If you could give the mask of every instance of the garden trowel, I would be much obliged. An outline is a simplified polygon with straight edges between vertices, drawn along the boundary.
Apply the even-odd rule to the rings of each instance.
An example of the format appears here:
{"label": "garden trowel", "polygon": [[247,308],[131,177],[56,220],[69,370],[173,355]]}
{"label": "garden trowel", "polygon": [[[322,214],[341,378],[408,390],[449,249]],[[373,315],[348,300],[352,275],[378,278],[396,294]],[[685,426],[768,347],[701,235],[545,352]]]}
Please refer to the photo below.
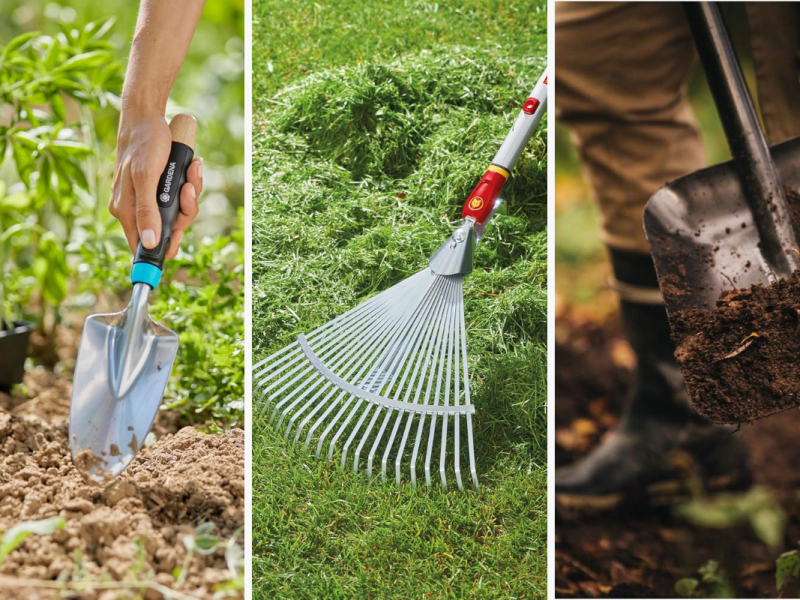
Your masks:
{"label": "garden trowel", "polygon": [[70,409],[69,436],[73,461],[97,480],[118,475],[130,464],[150,430],[161,402],[178,348],[178,335],[150,319],[147,304],[149,293],[158,285],[176,218],[180,211],[179,195],[193,157],[197,125],[195,119],[189,115],[179,114],[169,124],[172,135],[171,152],[157,189],[157,200],[162,222],[161,241],[155,248],[147,250],[139,242],[131,274],[133,290],[129,306],[123,312],[92,315],[86,319],[76,364]]}
{"label": "garden trowel", "polygon": [[[800,232],[793,223],[785,189],[800,188],[800,137],[769,148],[766,141],[718,7],[713,3],[685,3],[684,9],[734,160],[683,176],[660,190],[650,199],[645,211],[644,222],[665,304],[671,319],[676,312],[697,308],[714,311],[721,296],[735,289],[746,289],[756,284],[766,286],[788,277],[799,268],[798,239]],[[725,385],[734,385],[736,381],[725,381]],[[760,403],[760,398],[753,398],[751,403]]]}

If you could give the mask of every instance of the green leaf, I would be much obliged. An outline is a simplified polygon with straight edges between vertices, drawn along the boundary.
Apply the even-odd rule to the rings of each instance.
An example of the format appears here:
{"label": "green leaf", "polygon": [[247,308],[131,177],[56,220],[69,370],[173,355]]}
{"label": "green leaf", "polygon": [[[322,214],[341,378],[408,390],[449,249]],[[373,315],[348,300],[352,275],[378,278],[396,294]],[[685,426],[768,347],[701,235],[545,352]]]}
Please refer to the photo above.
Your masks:
{"label": "green leaf", "polygon": [[216,536],[208,534],[197,535],[195,542],[195,549],[199,554],[206,555],[213,553],[219,545],[219,540]]}
{"label": "green leaf", "polygon": [[67,265],[64,249],[57,237],[51,232],[46,232],[41,238],[38,249],[38,255],[33,264],[33,270],[40,284],[40,290],[44,300],[54,306],[58,306],[66,296],[67,290],[67,283],[70,272]]}
{"label": "green leaf", "polygon": [[677,516],[697,526],[722,529],[734,527],[748,522],[760,540],[771,548],[775,548],[781,543],[786,525],[786,514],[772,491],[762,487],[754,487],[743,493],[725,493],[710,497],[703,497],[691,500],[677,506],[675,512]]}
{"label": "green leaf", "polygon": [[66,115],[65,106],[63,98],[60,93],[57,92],[51,96],[50,101],[50,105],[53,112],[56,117],[62,121],[66,121]]}
{"label": "green leaf", "polygon": [[54,140],[50,145],[56,153],[82,157],[90,156],[92,151],[91,147],[85,143],[65,140]]}
{"label": "green leaf", "polygon": [[10,195],[0,197],[0,213],[8,211],[24,212],[28,210],[32,203],[32,197],[26,192],[18,192]]}
{"label": "green leaf", "polygon": [[101,65],[109,59],[108,53],[104,51],[93,51],[76,55],[65,61],[54,71],[57,73],[63,73],[67,71],[78,71],[93,68]]}
{"label": "green leaf", "polygon": [[197,527],[195,531],[199,535],[203,535],[212,533],[216,529],[216,525],[212,522],[204,522]]}
{"label": "green leaf", "polygon": [[786,526],[786,515],[780,507],[767,506],[759,510],[753,512],[750,517],[751,526],[759,539],[767,546],[772,549],[776,549],[780,547],[783,540],[784,533]]}
{"label": "green leaf", "polygon": [[112,28],[116,21],[116,17],[112,17],[101,23],[98,28],[94,32],[92,36],[92,40],[98,40],[104,37],[108,32]]}
{"label": "green leaf", "polygon": [[692,578],[684,578],[677,581],[675,585],[675,591],[677,595],[687,598],[693,597],[695,591],[699,585],[699,580]]}
{"label": "green leaf", "polygon": [[783,589],[789,577],[800,578],[800,553],[797,549],[781,554],[776,561],[776,586],[779,591]]}
{"label": "green leaf", "polygon": [[47,519],[36,521],[30,521],[19,523],[10,528],[0,539],[0,563],[12,552],[17,548],[31,535],[49,535],[64,527],[66,522],[63,517],[52,517]]}
{"label": "green leaf", "polygon": [[21,48],[41,34],[38,32],[28,32],[13,39],[3,48],[3,52],[0,56],[0,60],[3,60],[15,51]]}

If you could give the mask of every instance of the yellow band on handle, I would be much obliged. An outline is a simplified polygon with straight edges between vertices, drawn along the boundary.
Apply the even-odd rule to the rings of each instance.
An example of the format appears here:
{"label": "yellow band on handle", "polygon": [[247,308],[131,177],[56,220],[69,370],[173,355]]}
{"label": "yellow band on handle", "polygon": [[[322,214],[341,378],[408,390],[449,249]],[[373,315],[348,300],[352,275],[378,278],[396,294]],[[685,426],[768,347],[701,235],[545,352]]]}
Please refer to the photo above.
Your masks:
{"label": "yellow band on handle", "polygon": [[507,180],[509,176],[509,172],[503,168],[493,164],[491,165],[490,165],[488,170],[491,171],[495,172],[501,175]]}

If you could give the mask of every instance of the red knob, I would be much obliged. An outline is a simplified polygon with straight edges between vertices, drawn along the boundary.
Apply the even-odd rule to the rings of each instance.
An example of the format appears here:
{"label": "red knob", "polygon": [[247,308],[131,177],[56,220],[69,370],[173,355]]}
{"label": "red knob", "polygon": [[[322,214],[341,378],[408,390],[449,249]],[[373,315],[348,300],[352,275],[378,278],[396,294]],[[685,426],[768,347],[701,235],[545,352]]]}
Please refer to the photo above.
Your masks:
{"label": "red knob", "polygon": [[533,97],[529,97],[524,103],[521,110],[527,114],[532,115],[536,110],[540,104],[539,100]]}

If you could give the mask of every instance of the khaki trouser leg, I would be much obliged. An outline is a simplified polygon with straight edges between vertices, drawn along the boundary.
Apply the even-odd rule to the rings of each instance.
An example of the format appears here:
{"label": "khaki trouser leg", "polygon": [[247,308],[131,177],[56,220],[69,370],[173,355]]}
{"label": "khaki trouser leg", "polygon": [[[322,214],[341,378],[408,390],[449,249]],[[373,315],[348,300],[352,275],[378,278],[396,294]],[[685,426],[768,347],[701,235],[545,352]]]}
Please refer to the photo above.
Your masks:
{"label": "khaki trouser leg", "polygon": [[769,2],[751,2],[746,5],[750,42],[756,73],[760,110],[770,144],[776,144],[791,138],[800,136],[800,7],[795,3]]}
{"label": "khaki trouser leg", "polygon": [[[642,212],[647,199],[667,182],[705,165],[702,144],[685,95],[685,82],[694,60],[693,46],[679,3],[565,3],[556,3],[556,113],[561,123],[568,126],[600,209],[603,240],[611,247],[636,252],[650,252],[642,227]],[[800,135],[800,8],[791,3],[755,2],[746,5],[762,117],[769,140],[772,145]]]}
{"label": "khaki trouser leg", "polygon": [[673,3],[560,3],[556,4],[555,95],[557,118],[569,128],[600,209],[603,240],[613,248],[637,252],[650,253],[642,225],[643,208],[649,197],[671,179],[704,166],[703,147],[686,98],[685,83],[694,60],[694,50],[680,5]]}

